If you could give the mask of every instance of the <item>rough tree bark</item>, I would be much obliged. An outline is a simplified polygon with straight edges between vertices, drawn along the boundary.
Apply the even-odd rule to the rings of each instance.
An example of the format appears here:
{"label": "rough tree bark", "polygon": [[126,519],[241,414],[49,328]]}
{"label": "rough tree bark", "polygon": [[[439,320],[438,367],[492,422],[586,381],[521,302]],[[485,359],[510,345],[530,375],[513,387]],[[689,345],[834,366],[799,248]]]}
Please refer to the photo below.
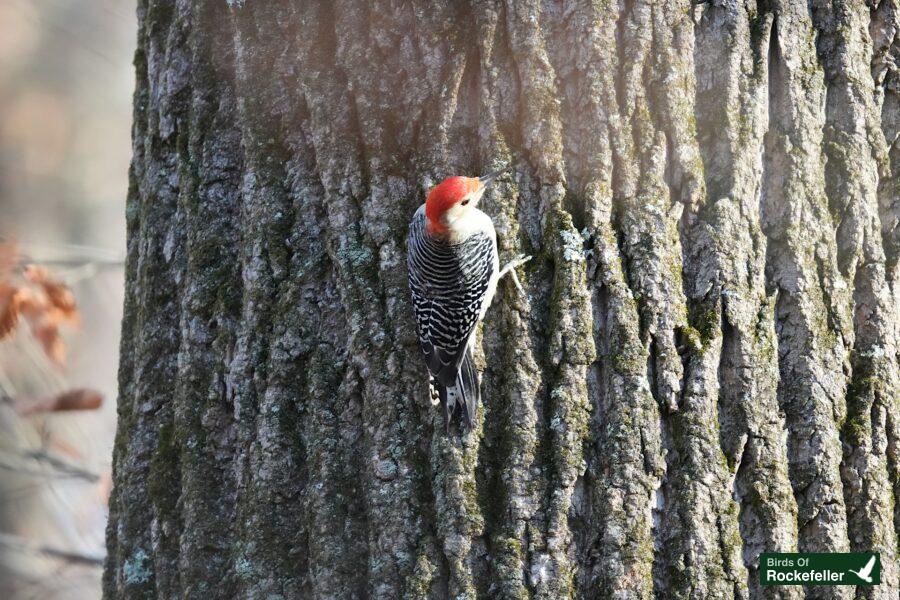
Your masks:
{"label": "rough tree bark", "polygon": [[[121,347],[119,418],[104,587],[107,598],[801,598],[896,598],[900,483],[898,380],[900,205],[900,0],[597,1],[337,2],[140,1],[132,164],[128,202],[127,295]],[[525,298],[504,282],[480,334],[484,402],[474,432],[444,435],[441,411],[431,406],[411,317],[405,269],[406,224],[431,184],[452,173],[476,174],[508,169],[483,203],[498,227],[502,259],[527,252]],[[760,551],[847,551],[880,550],[885,584],[878,587],[761,588],[757,582]]]}

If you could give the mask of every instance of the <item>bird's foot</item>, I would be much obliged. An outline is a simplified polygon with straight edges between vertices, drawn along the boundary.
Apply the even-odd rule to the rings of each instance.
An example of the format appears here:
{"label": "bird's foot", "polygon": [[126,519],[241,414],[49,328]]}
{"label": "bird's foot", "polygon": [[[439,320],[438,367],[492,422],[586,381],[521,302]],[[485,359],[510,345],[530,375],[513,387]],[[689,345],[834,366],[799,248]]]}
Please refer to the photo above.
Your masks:
{"label": "bird's foot", "polygon": [[508,273],[510,274],[516,287],[520,293],[524,295],[525,291],[518,278],[515,269],[525,263],[531,260],[533,256],[520,255],[520,256],[504,265],[499,274],[499,278],[501,278]]}

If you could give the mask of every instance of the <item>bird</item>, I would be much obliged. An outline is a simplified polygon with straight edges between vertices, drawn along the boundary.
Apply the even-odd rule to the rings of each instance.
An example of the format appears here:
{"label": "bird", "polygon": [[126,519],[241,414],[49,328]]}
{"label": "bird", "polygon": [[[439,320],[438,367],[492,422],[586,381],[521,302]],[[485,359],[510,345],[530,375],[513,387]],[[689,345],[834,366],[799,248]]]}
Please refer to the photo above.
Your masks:
{"label": "bird", "polygon": [[500,278],[510,272],[519,291],[524,292],[513,270],[532,258],[522,255],[500,268],[496,232],[491,218],[477,207],[488,186],[503,172],[497,171],[481,177],[454,176],[446,178],[430,190],[424,203],[416,211],[410,223],[407,244],[408,277],[418,338],[429,374],[429,383],[443,404],[445,412],[445,428],[449,432],[451,420],[456,409],[465,414],[465,422],[470,429],[474,424],[480,396],[480,382],[473,358],[473,345],[476,326],[483,318],[494,297]]}
{"label": "bird", "polygon": [[872,579],[871,574],[876,562],[876,555],[873,554],[869,560],[866,564],[861,570],[857,571],[850,569],[847,570],[855,574],[862,580],[868,583],[872,583]]}

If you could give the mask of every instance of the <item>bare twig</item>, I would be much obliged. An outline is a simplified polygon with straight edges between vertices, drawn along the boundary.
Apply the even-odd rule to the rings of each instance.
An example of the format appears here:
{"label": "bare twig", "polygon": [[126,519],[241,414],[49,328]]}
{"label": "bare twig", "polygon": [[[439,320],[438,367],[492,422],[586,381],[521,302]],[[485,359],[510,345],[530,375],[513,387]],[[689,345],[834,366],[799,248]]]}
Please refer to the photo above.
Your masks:
{"label": "bare twig", "polygon": [[[76,244],[66,244],[17,240],[16,242],[21,251],[20,260],[22,264],[35,263],[47,265],[56,264],[67,266],[76,266],[91,263],[101,266],[118,266],[124,264],[124,258],[121,252],[99,247]],[[0,236],[0,243],[9,242],[7,238]]]}
{"label": "bare twig", "polygon": [[100,476],[78,465],[74,465],[63,459],[53,455],[43,450],[13,451],[7,451],[7,455],[27,461],[32,461],[50,466],[54,470],[50,471],[28,466],[23,463],[5,460],[0,456],[0,469],[16,473],[35,477],[54,478],[71,478],[82,479],[92,483],[100,481]]}
{"label": "bare twig", "polygon": [[44,463],[54,468],[58,473],[73,477],[85,479],[92,482],[96,482],[100,480],[99,475],[77,465],[72,464],[67,461],[44,450],[33,450],[31,451],[26,451],[23,455],[28,458]]}
{"label": "bare twig", "polygon": [[70,563],[94,567],[102,567],[105,557],[101,555],[91,555],[57,548],[33,542],[23,537],[7,533],[0,533],[0,546],[16,552],[43,555]]}

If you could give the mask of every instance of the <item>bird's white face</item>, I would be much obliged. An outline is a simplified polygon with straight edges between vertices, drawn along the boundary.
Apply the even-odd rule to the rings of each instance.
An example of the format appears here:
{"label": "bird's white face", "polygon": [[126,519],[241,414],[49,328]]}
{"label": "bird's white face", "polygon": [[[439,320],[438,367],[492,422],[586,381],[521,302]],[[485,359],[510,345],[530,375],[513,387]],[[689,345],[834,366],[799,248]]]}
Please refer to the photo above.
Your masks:
{"label": "bird's white face", "polygon": [[484,193],[486,188],[482,185],[479,189],[468,194],[459,202],[455,203],[452,207],[447,210],[444,216],[444,224],[451,230],[457,230],[464,227],[467,217],[471,215],[472,211],[477,208],[478,204]]}

